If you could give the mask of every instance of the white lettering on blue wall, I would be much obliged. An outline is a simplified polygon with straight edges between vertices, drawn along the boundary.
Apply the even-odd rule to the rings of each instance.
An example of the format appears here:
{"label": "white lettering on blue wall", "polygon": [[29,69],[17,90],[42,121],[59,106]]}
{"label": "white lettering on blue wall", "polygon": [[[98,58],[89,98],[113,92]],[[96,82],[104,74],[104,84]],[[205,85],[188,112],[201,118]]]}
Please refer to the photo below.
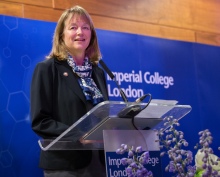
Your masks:
{"label": "white lettering on blue wall", "polygon": [[[139,83],[143,83],[143,81],[148,84],[157,85],[161,85],[166,89],[170,88],[169,87],[174,85],[174,78],[171,76],[164,76],[162,75],[158,72],[151,73],[149,72],[148,71],[143,74],[142,75],[142,71],[134,72],[136,71],[132,70],[131,73],[115,72],[113,72],[115,78],[119,85],[121,85],[122,82]],[[137,97],[132,95],[140,94],[134,90],[130,90],[131,88],[130,84],[129,87],[127,91],[129,95],[125,94],[129,97]],[[114,96],[120,95],[119,91],[116,91],[115,89],[111,89],[108,91],[112,91],[110,93]],[[107,76],[107,80],[113,80],[108,76]]]}
{"label": "white lettering on blue wall", "polygon": [[[144,91],[141,89],[136,89],[131,87],[131,84],[130,86],[129,84],[127,88],[121,88],[128,98],[138,98],[142,96],[143,94],[144,96]],[[120,92],[118,88],[117,87],[111,88],[110,84],[108,84],[108,92],[110,97],[118,97],[120,96]]]}

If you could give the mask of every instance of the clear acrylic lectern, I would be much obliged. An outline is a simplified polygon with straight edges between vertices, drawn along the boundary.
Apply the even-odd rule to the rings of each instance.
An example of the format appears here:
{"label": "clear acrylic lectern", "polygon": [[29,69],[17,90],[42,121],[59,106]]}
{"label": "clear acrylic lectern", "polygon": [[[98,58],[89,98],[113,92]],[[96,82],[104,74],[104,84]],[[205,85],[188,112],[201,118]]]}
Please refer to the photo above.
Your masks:
{"label": "clear acrylic lectern", "polygon": [[[187,105],[177,105],[177,101],[169,100],[152,100],[150,104],[144,103],[123,102],[111,101],[106,101],[99,104],[92,109],[71,126],[59,136],[54,139],[43,139],[38,141],[39,144],[42,150],[79,150],[86,149],[84,150],[100,149],[104,149],[103,140],[103,130],[149,130],[164,128],[164,123],[162,119],[169,116],[179,120],[191,111],[191,106]],[[136,112],[137,110],[138,114],[132,117],[128,112]]]}

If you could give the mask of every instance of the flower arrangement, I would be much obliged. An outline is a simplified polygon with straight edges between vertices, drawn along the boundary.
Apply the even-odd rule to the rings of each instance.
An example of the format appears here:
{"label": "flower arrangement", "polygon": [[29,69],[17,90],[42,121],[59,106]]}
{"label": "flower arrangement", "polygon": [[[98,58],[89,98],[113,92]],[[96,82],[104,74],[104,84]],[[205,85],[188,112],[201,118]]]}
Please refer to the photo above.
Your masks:
{"label": "flower arrangement", "polygon": [[[208,129],[200,132],[199,131],[200,139],[200,143],[195,146],[196,150],[199,146],[200,148],[197,152],[195,159],[196,173],[195,177],[201,177],[199,176],[208,177],[210,176],[215,177],[220,177],[220,162],[219,164],[220,158],[215,155],[214,154],[213,149],[210,147],[209,147],[212,142],[212,138],[211,133]],[[218,149],[220,150],[220,146]]]}
{"label": "flower arrangement", "polygon": [[[146,151],[142,153],[142,147],[140,146],[138,146],[135,150],[133,146],[129,147],[128,145],[122,143],[121,148],[117,149],[116,152],[118,154],[123,154],[126,152],[128,152],[128,158],[122,158],[121,160],[121,164],[124,165],[128,165],[128,167],[126,169],[127,175],[130,177],[136,177],[134,176],[141,177],[153,177],[153,176],[152,172],[147,170],[144,166],[144,164],[146,164],[150,156],[148,151]],[[141,154],[140,156],[138,155]]]}
{"label": "flower arrangement", "polygon": [[[215,155],[214,154],[213,150],[210,146],[213,139],[210,131],[207,129],[203,131],[199,132],[200,139],[198,144],[194,148],[198,149],[197,153],[195,157],[195,165],[192,165],[193,161],[193,155],[192,151],[184,149],[188,146],[188,142],[184,138],[184,134],[182,131],[178,131],[176,127],[180,126],[179,122],[171,117],[167,117],[163,119],[165,120],[164,126],[169,128],[162,128],[159,130],[157,130],[159,139],[155,140],[160,142],[161,156],[167,155],[169,159],[169,164],[165,167],[165,171],[172,173],[177,177],[220,177],[220,163],[219,165],[220,158]],[[133,146],[129,147],[128,145],[122,144],[120,148],[116,150],[116,154],[122,154],[128,151],[128,158],[122,158],[121,161],[122,164],[127,166],[126,170],[128,177],[152,177],[153,173],[145,168],[143,164],[146,164],[149,157],[149,152],[144,152],[140,157],[142,158],[137,158],[137,154],[142,153],[142,149],[139,145],[135,150]],[[218,149],[220,150],[220,146]]]}

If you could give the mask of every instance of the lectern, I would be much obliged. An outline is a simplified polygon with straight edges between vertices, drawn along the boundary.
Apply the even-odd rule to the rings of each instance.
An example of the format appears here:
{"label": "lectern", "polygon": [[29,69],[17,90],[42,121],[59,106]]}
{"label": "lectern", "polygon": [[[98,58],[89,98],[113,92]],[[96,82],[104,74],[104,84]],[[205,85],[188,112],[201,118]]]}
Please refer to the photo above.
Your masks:
{"label": "lectern", "polygon": [[168,117],[179,120],[191,111],[191,106],[187,105],[177,105],[177,101],[173,100],[151,100],[150,104],[144,103],[119,102],[115,101],[106,101],[99,104],[92,109],[71,126],[59,136],[54,139],[43,139],[38,141],[41,149],[45,151],[50,150],[98,150],[103,149],[105,150],[106,170],[106,176],[110,177],[113,176],[126,176],[125,167],[119,163],[122,157],[117,156],[116,151],[120,146],[122,144],[126,144],[134,146],[142,146],[144,151],[149,151],[151,158],[147,166],[156,176],[162,176],[162,175],[159,144],[158,140],[157,130],[163,129],[163,130],[167,129],[169,125],[164,126],[164,118]]}
{"label": "lectern", "polygon": [[[178,120],[182,118],[191,111],[191,106],[187,105],[178,105],[176,100],[155,100],[153,99],[150,104],[146,108],[146,103],[139,103],[127,102],[129,103],[114,101],[106,101],[99,104],[92,109],[86,114],[82,117],[59,136],[53,139],[43,139],[38,141],[39,144],[42,150],[46,151],[49,150],[79,150],[86,149],[84,150],[100,149],[104,148],[103,134],[103,130],[158,130],[161,128],[167,129],[164,125],[163,119],[168,116]],[[130,116],[129,112],[133,112],[137,111],[138,112],[134,117]]]}

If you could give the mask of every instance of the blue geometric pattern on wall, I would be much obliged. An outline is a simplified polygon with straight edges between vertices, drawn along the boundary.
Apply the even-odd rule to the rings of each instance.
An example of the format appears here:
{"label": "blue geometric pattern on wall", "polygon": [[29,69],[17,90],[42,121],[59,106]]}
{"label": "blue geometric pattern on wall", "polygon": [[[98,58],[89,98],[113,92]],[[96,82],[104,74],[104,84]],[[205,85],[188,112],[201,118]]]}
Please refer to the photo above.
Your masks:
{"label": "blue geometric pattern on wall", "polygon": [[[36,21],[26,20],[28,21],[14,17],[4,16],[0,16],[0,28],[1,32],[0,39],[0,112],[0,177],[23,177],[27,176],[31,177],[38,176],[38,177],[43,176],[42,170],[38,168],[39,152],[39,147],[37,143],[39,137],[31,130],[30,121],[30,84],[33,70],[36,63],[44,59],[49,52],[51,47],[51,40],[48,40],[48,36],[52,36],[55,25],[55,23],[51,23],[48,27],[48,23],[44,22],[36,23]],[[40,35],[42,38],[39,39],[39,34],[45,34],[45,36]],[[42,47],[43,44],[46,47]]]}

